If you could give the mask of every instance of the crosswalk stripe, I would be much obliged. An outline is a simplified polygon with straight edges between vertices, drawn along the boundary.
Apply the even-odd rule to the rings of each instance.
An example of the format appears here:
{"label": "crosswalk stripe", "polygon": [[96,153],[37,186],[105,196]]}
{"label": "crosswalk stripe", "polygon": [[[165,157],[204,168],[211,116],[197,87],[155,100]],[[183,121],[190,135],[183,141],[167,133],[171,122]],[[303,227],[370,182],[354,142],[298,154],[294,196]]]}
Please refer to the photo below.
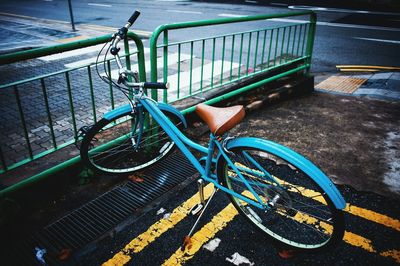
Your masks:
{"label": "crosswalk stripe", "polygon": [[99,51],[104,44],[100,44],[98,45],[92,46],[79,49],[77,49],[61,53],[59,53],[42,57],[38,58],[40,60],[48,62],[52,61],[57,60],[68,58],[74,56],[82,55],[88,53],[96,51]]}
{"label": "crosswalk stripe", "polygon": [[[76,68],[89,65],[89,64],[93,64],[96,62],[97,58],[97,56],[77,61],[71,63],[65,64],[65,67],[70,68]],[[147,54],[151,51],[150,50],[149,48],[144,48],[144,53]],[[113,55],[109,54],[106,59],[107,60],[113,59],[114,58]],[[104,56],[99,57],[99,61],[103,61],[104,60]],[[92,50],[92,52],[95,51],[97,52],[100,51],[101,47],[97,49],[99,50]],[[132,48],[131,51],[135,51],[135,48]]]}
{"label": "crosswalk stripe", "polygon": [[[167,218],[163,218],[154,224],[150,226],[148,230],[138,236],[125,246],[121,251],[116,254],[110,259],[103,264],[103,266],[119,265],[123,265],[129,262],[132,258],[130,254],[139,252],[162,235],[181,221],[189,214],[191,209],[199,202],[199,197],[197,193],[190,198],[172,211],[171,215]],[[214,188],[212,184],[208,184],[204,189],[204,193],[205,199],[209,198]]]}
{"label": "crosswalk stripe", "polygon": [[[178,55],[179,54],[175,53],[168,56],[168,66],[170,66],[178,63]],[[111,71],[111,75],[112,79],[118,79],[118,69],[115,69]],[[191,59],[189,54],[181,54],[180,58],[179,58],[181,62],[185,60]],[[157,65],[159,66],[163,64],[163,57],[159,57],[158,59],[157,57]],[[150,61],[146,61],[145,63],[145,67],[146,69],[150,69]],[[131,64],[131,69],[136,70],[138,69],[138,64],[133,64],[132,66]],[[105,73],[104,72],[99,75],[105,75]]]}
{"label": "crosswalk stripe", "polygon": [[[180,80],[179,84],[180,92],[180,97],[189,95],[189,91],[190,83],[191,82],[193,88],[193,84],[198,84],[202,79],[203,83],[203,87],[207,86],[211,81],[211,77],[215,77],[214,83],[219,80],[221,74],[221,70],[225,73],[230,72],[232,66],[232,70],[236,69],[240,66],[238,63],[227,61],[218,60],[213,63],[215,64],[210,63],[203,65],[203,75],[201,71],[202,67],[201,66],[192,69],[192,79],[190,79],[190,71],[181,72],[168,76],[167,80],[170,84],[170,88],[171,88],[168,92],[168,99],[169,101],[177,99],[178,78],[178,74],[180,75]],[[163,81],[161,78],[159,81]]]}

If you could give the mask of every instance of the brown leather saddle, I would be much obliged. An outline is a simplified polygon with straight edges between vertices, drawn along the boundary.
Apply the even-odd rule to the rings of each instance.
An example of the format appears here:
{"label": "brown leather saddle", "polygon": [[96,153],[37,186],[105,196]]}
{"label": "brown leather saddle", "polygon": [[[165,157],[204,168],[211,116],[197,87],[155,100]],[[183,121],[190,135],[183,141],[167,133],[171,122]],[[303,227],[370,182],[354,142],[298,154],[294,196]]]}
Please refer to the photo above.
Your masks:
{"label": "brown leather saddle", "polygon": [[220,136],[241,122],[245,115],[245,111],[243,105],[238,105],[229,107],[225,107],[221,108],[217,107],[209,106],[205,104],[200,104],[196,106],[196,112],[199,116],[208,126],[213,134],[217,136]]}

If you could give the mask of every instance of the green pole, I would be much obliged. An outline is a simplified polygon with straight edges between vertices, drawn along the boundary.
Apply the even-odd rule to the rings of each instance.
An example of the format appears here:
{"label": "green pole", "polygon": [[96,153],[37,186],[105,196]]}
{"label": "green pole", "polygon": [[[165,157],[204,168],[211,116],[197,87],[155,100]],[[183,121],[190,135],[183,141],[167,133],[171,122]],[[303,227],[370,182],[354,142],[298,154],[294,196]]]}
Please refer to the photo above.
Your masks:
{"label": "green pole", "polygon": [[306,63],[310,66],[306,69],[307,73],[309,73],[311,65],[312,54],[315,36],[316,28],[316,24],[317,18],[316,13],[311,13],[310,16],[310,27],[309,29],[307,42],[306,55],[309,57]]}

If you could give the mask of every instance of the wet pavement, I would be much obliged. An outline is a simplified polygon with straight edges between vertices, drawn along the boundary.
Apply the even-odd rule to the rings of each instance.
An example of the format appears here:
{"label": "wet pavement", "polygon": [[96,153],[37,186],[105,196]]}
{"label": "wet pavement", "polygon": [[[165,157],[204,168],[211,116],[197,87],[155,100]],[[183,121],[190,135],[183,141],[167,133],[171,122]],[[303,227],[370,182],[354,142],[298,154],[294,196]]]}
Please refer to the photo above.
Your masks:
{"label": "wet pavement", "polygon": [[[231,135],[248,135],[261,137],[281,143],[304,155],[326,172],[339,187],[349,205],[346,210],[346,232],[344,241],[335,250],[322,254],[300,254],[286,261],[277,255],[277,248],[251,228],[241,217],[230,211],[227,198],[219,192],[207,215],[199,227],[197,249],[184,253],[179,251],[182,239],[194,221],[194,217],[187,216],[179,206],[194,196],[196,189],[195,183],[189,183],[172,190],[167,196],[153,198],[147,206],[119,218],[113,226],[105,229],[106,233],[95,237],[94,242],[74,244],[78,247],[72,249],[71,236],[76,230],[89,235],[85,224],[80,228],[70,228],[65,232],[67,241],[63,243],[57,243],[53,249],[44,245],[38,248],[46,248],[57,265],[98,265],[108,261],[112,265],[122,264],[121,259],[132,265],[159,265],[165,263],[175,265],[181,262],[190,265],[232,265],[236,260],[249,261],[243,265],[333,265],[372,265],[398,265],[400,261],[400,201],[400,74],[393,72],[369,74],[316,73],[316,91],[310,94],[281,101],[270,101],[256,109],[250,108],[245,120],[231,131]],[[105,193],[126,184],[125,180],[118,182],[114,179],[104,180],[108,177],[100,177],[85,184],[76,184],[53,202],[53,213],[49,214],[45,204],[39,212],[29,215],[19,222],[21,226],[42,222],[45,215],[50,225],[65,218],[66,214],[75,212]],[[183,218],[171,226],[159,228],[157,224],[165,225],[174,211]],[[4,261],[17,264],[20,250],[14,250],[13,256],[3,256]],[[4,239],[16,246],[28,239],[27,238]],[[21,257],[26,256],[34,259],[34,249],[30,246]],[[238,99],[247,105],[260,100],[256,98]],[[42,223],[34,232],[41,232],[47,225]],[[133,178],[128,182],[143,183],[140,178]],[[97,190],[100,182],[108,183]],[[215,249],[205,247],[212,242]],[[203,127],[193,129],[205,132]],[[210,226],[216,230],[210,231]],[[55,206],[60,210],[54,211]]]}

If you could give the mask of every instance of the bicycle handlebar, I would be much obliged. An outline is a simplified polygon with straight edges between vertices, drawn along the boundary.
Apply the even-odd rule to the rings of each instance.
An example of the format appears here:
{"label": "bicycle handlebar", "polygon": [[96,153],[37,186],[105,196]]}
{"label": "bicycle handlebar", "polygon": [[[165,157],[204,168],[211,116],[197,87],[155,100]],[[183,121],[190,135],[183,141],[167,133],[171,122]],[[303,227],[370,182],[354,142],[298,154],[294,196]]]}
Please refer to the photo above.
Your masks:
{"label": "bicycle handlebar", "polygon": [[128,86],[133,87],[140,87],[146,89],[169,89],[169,83],[153,82],[138,82],[140,83],[124,81],[123,83]]}
{"label": "bicycle handlebar", "polygon": [[144,88],[155,89],[169,89],[169,83],[153,82],[144,82]]}
{"label": "bicycle handlebar", "polygon": [[136,20],[140,14],[140,13],[137,9],[131,16],[128,21],[129,25],[130,24],[129,26],[131,26]]}
{"label": "bicycle handlebar", "polygon": [[126,34],[129,28],[136,20],[139,17],[140,13],[137,9],[131,16],[125,26],[119,29],[117,33],[114,34],[111,46],[110,53],[115,57],[117,65],[120,71],[120,76],[117,83],[123,83],[127,86],[132,87],[139,87],[147,89],[169,89],[169,83],[149,82],[143,82],[139,83],[129,82],[126,75],[131,73],[124,68],[118,54],[120,49],[116,47],[120,41],[126,37]]}
{"label": "bicycle handlebar", "polygon": [[117,44],[118,44],[120,40],[124,39],[129,28],[136,20],[139,17],[140,13],[138,10],[135,10],[135,11],[128,20],[128,22],[123,27],[118,30],[118,32],[113,35],[114,41],[113,39],[112,47],[111,51],[110,51],[112,55],[116,56],[119,51],[118,47],[117,49]]}

